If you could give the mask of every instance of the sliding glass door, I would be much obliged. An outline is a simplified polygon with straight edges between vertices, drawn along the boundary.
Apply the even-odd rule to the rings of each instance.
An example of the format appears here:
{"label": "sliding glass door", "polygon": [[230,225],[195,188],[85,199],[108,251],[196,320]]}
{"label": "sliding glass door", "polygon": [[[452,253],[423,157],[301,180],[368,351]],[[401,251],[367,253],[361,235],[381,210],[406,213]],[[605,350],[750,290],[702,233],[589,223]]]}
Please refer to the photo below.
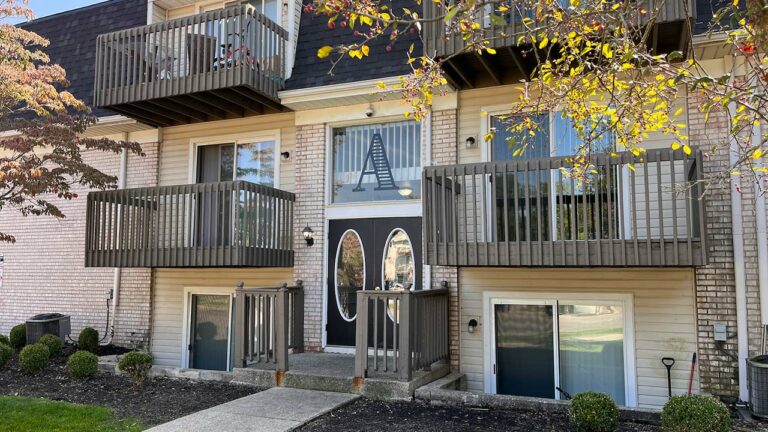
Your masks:
{"label": "sliding glass door", "polygon": [[628,404],[627,379],[626,338],[627,330],[624,302],[596,301],[579,301],[562,299],[521,300],[493,299],[491,303],[493,352],[490,393],[560,399],[563,395],[559,389],[572,395],[589,390],[607,393],[620,405]]}

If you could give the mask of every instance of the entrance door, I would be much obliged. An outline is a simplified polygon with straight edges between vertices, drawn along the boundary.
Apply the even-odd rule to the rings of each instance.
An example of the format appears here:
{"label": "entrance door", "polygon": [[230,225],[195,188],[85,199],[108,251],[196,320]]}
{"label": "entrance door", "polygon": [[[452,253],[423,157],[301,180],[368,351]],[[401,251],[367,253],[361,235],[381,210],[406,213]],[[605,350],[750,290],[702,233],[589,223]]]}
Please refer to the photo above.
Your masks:
{"label": "entrance door", "polygon": [[328,275],[327,286],[327,346],[353,347],[355,343],[355,331],[357,312],[356,292],[364,289],[421,290],[421,218],[390,218],[333,220],[329,222]]}
{"label": "entrance door", "polygon": [[231,297],[227,295],[205,295],[191,294],[190,356],[189,367],[199,369],[227,371],[229,363],[229,343],[231,312],[230,305]]}

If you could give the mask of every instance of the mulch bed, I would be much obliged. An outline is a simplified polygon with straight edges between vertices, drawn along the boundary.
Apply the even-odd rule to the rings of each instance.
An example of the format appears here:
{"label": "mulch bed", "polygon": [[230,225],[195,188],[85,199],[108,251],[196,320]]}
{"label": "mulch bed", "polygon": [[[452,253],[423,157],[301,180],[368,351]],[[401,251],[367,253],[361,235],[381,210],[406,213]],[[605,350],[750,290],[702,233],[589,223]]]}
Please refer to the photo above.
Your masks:
{"label": "mulch bed", "polygon": [[217,405],[261,391],[261,389],[249,386],[215,382],[199,382],[188,380],[164,378],[153,378],[144,385],[143,389],[137,392],[132,390],[131,381],[126,377],[103,373],[97,374],[94,378],[84,381],[75,380],[69,377],[65,369],[66,355],[53,359],[49,368],[37,375],[31,375],[19,370],[17,356],[12,359],[0,372],[0,395],[6,395],[36,397],[75,403],[101,405],[113,409],[116,415],[123,418],[128,417],[137,419],[145,426],[156,425]]}
{"label": "mulch bed", "polygon": [[[431,432],[454,431],[501,431],[505,432],[520,431],[530,432],[534,431],[551,432],[570,431],[567,415],[547,412],[493,410],[429,405],[422,402],[383,402],[361,398],[354,402],[317,419],[305,425],[297,430],[314,432],[379,431],[384,430],[388,432],[409,431]],[[627,422],[622,422],[618,430],[626,432],[651,432],[661,431],[660,426]],[[745,431],[761,430],[758,424],[734,421],[734,430]]]}

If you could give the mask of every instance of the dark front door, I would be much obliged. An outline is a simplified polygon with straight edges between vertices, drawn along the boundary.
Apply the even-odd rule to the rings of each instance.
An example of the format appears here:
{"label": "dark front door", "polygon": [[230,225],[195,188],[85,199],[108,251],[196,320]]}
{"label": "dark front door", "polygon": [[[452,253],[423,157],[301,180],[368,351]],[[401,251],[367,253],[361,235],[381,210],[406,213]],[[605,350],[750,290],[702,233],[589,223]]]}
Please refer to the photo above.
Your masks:
{"label": "dark front door", "polygon": [[198,295],[191,295],[191,302],[190,367],[195,369],[218,370],[228,370],[229,335],[230,327],[230,295]]}
{"label": "dark front door", "polygon": [[355,330],[358,304],[356,294],[358,290],[390,289],[394,290],[407,289],[422,290],[421,281],[421,218],[412,218],[389,218],[334,220],[329,221],[328,275],[327,288],[327,344],[331,346],[351,347],[355,345]]}

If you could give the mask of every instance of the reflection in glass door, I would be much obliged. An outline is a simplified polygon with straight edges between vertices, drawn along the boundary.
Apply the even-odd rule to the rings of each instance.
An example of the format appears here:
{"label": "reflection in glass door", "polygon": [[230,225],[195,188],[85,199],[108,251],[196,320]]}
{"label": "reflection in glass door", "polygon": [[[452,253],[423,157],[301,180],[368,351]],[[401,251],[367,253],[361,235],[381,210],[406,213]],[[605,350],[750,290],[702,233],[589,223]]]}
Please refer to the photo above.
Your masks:
{"label": "reflection in glass door", "polygon": [[571,394],[587,391],[595,391],[609,394],[618,405],[625,405],[628,401],[625,345],[625,310],[622,302],[536,300],[520,301],[496,300],[491,303],[493,324],[493,379],[489,391],[503,394],[560,399],[558,387]]}

